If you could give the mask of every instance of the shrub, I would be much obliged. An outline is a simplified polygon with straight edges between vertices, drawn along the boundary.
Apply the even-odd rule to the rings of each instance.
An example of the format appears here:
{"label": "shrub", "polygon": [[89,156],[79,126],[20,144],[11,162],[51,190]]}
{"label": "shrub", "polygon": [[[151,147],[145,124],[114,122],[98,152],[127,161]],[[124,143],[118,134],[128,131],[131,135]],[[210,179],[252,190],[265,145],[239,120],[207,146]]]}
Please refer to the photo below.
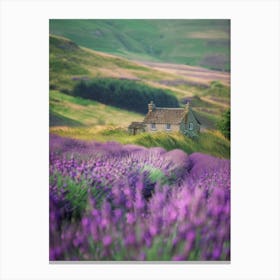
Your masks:
{"label": "shrub", "polygon": [[114,79],[110,78],[100,78],[89,81],[81,81],[75,86],[73,91],[73,95],[93,100],[109,105],[133,111],[140,113],[147,113],[147,105],[152,99],[156,105],[163,107],[178,107],[179,105],[177,98],[170,93],[166,91],[160,89],[156,89],[140,83],[135,81]]}
{"label": "shrub", "polygon": [[224,136],[228,139],[230,139],[230,109],[228,109],[222,116],[222,118],[220,120],[217,125],[218,128]]}

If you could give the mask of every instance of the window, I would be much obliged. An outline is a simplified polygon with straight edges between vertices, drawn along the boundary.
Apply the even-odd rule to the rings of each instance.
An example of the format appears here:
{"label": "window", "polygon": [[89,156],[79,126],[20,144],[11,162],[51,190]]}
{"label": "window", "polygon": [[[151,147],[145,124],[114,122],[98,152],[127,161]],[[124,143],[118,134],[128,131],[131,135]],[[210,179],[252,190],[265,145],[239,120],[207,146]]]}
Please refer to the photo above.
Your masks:
{"label": "window", "polygon": [[166,124],[166,130],[170,130],[171,128],[171,124]]}
{"label": "window", "polygon": [[189,123],[189,130],[193,130],[193,123]]}
{"label": "window", "polygon": [[156,129],[156,124],[154,123],[151,124],[151,129],[154,130]]}

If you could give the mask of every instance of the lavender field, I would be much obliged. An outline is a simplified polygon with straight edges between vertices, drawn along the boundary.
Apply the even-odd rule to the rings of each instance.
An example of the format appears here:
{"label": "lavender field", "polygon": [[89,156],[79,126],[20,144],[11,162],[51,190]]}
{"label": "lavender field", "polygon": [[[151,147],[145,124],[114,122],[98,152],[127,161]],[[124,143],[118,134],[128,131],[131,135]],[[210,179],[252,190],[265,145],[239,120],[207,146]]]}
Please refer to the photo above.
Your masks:
{"label": "lavender field", "polygon": [[76,140],[50,135],[50,223],[49,232],[50,242],[49,258],[53,261],[67,260],[112,261],[173,261],[230,260],[230,161],[199,153],[187,154],[180,150],[167,151],[162,148],[146,148],[134,145],[124,145],[114,142],[101,143]]}

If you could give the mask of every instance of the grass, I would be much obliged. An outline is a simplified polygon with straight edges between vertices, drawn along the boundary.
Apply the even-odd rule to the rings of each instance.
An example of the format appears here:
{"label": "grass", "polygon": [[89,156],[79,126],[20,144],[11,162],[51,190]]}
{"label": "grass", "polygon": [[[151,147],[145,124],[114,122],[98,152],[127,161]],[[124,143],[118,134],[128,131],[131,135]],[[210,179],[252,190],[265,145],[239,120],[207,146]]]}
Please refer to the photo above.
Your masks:
{"label": "grass", "polygon": [[205,112],[201,110],[197,110],[196,113],[197,116],[200,122],[205,128],[212,129],[216,129],[217,127],[217,122],[219,121],[220,117],[223,114],[218,115],[218,116],[212,113]]}
{"label": "grass", "polygon": [[223,158],[230,158],[230,143],[222,134],[217,131],[211,131],[211,130],[200,133],[200,136],[194,139],[187,137],[180,133],[171,133],[167,134],[163,132],[153,133],[144,133],[136,135],[129,135],[125,128],[113,127],[103,127],[99,129],[92,127],[50,127],[50,132],[61,136],[90,141],[97,141],[101,142],[114,141],[124,144],[135,144],[147,147],[162,147],[167,150],[180,149],[187,153],[200,152]]}
{"label": "grass", "polygon": [[229,70],[230,34],[229,35],[230,24],[230,20],[50,20],[50,33],[62,36],[69,38],[78,44],[85,47],[104,52],[116,54],[131,59],[169,62],[192,65],[202,66],[213,69],[225,70]]}
{"label": "grass", "polygon": [[208,131],[200,133],[200,136],[195,139],[192,139],[183,135],[180,133],[174,133],[170,134],[162,133],[151,134],[147,133],[138,135],[133,140],[132,138],[133,143],[149,147],[161,146],[167,150],[180,149],[188,153],[199,152],[210,154],[214,156],[225,158],[230,158],[230,143],[223,135],[216,131]]}
{"label": "grass", "polygon": [[224,98],[228,100],[230,99],[230,89],[229,87],[224,85],[218,81],[212,81],[209,88],[208,88],[204,91],[204,95],[209,96]]}
{"label": "grass", "polygon": [[105,126],[115,126],[126,127],[133,121],[142,121],[144,116],[139,114],[109,106],[94,101],[83,99],[84,98],[74,97],[54,90],[50,92],[49,101],[50,99],[50,127],[96,127],[96,129]]}
{"label": "grass", "polygon": [[49,113],[50,113],[49,116],[50,124],[49,122],[50,127],[55,126],[68,126],[72,127],[77,126],[81,126],[84,124],[80,123],[82,122],[76,121],[68,117],[63,116],[61,113],[57,112],[52,108],[50,108]]}
{"label": "grass", "polygon": [[88,79],[98,77],[111,77],[127,79],[140,80],[146,84],[146,80],[153,81],[159,81],[164,78],[171,78],[175,79],[179,77],[172,75],[137,64],[126,59],[108,55],[103,53],[99,53],[85,48],[81,48],[66,38],[50,35],[50,88],[57,89],[63,91],[71,91],[77,80],[84,79]]}

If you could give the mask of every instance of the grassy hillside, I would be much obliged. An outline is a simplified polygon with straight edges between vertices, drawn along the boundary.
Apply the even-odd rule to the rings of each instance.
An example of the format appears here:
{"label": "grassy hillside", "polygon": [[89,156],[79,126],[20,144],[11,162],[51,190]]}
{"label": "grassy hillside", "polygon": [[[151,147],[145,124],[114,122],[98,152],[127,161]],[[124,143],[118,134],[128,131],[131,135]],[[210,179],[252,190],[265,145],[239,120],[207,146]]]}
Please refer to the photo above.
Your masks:
{"label": "grassy hillside", "polygon": [[104,52],[115,54],[131,59],[146,61],[171,62],[175,63],[200,66],[212,69],[230,71],[230,65],[229,57],[230,49],[230,20],[50,20],[50,33],[66,37],[72,40],[79,45]]}
{"label": "grassy hillside", "polygon": [[[209,86],[211,81],[200,78],[194,82],[193,77],[188,73],[167,72],[165,68],[163,71],[141,64],[137,63],[115,56],[100,52],[96,52],[86,48],[82,48],[70,40],[66,38],[51,35],[49,39],[50,46],[49,50],[50,62],[50,88],[65,91],[70,91],[79,80],[87,80],[96,77],[107,77],[140,81],[145,84],[158,88],[170,90],[179,98],[196,94],[200,94],[205,87]],[[221,79],[223,82],[228,83],[223,78],[223,74],[216,72],[203,70],[207,76],[215,75],[212,79]],[[195,76],[201,73],[201,69],[193,67],[191,73]],[[178,67],[173,65],[169,67]]]}
{"label": "grassy hillside", "polygon": [[[88,81],[94,78],[117,78],[121,81],[128,80],[162,89],[166,89],[180,100],[182,105],[187,101],[192,100],[192,106],[197,113],[202,125],[207,128],[215,129],[220,115],[229,107],[230,93],[229,86],[219,82],[210,82],[192,83],[186,75],[186,71],[195,71],[208,77],[215,72],[200,68],[189,69],[178,66],[164,64],[164,69],[160,69],[159,64],[154,67],[137,63],[115,56],[93,51],[79,46],[70,40],[56,36],[50,36],[50,132],[58,135],[87,140],[108,141],[117,141],[128,144],[137,144],[149,147],[154,146],[162,146],[168,150],[180,148],[189,153],[198,151],[229,159],[229,141],[215,131],[202,132],[199,139],[193,140],[178,134],[144,134],[133,136],[128,135],[127,126],[133,121],[142,121],[144,115],[134,113],[71,95],[75,86],[82,81]],[[199,81],[203,80],[203,76],[199,76]]]}
{"label": "grassy hillside", "polygon": [[161,79],[176,79],[180,78],[179,76],[170,74],[153,69],[121,58],[103,53],[95,52],[89,49],[82,48],[71,41],[65,38],[54,36],[50,36],[50,88],[66,92],[70,92],[78,81],[85,80],[96,77],[105,77],[125,79],[140,81],[149,85],[152,85],[159,88],[167,88],[179,95],[185,96],[187,92],[181,91],[172,86],[168,87],[160,84]]}
{"label": "grassy hillside", "polygon": [[[204,101],[203,105],[192,102],[193,106],[202,117],[201,121],[205,123],[207,128],[215,128],[216,120],[229,105],[230,95],[228,86],[219,82],[210,82],[209,77],[217,78],[217,75],[222,78],[226,75],[204,69],[192,67],[192,68],[171,64],[168,65],[164,64],[161,69],[157,63],[155,68],[130,61],[129,60],[84,48],[65,38],[50,35],[50,88],[56,90],[66,93],[71,93],[74,87],[83,80],[86,81],[95,78],[117,78],[121,80],[130,80],[145,84],[149,86],[166,90],[172,93],[183,103],[198,96]],[[57,122],[68,123],[72,125],[79,125],[79,123],[75,123],[58,115],[54,118]],[[191,73],[197,80],[192,80]]]}
{"label": "grassy hillside", "polygon": [[143,117],[142,115],[102,104],[94,101],[88,100],[82,98],[70,96],[57,91],[50,91],[50,108],[50,127],[71,127],[80,127],[87,128],[91,127],[94,130],[98,130],[109,125],[110,126],[126,127],[133,121],[142,121]]}

